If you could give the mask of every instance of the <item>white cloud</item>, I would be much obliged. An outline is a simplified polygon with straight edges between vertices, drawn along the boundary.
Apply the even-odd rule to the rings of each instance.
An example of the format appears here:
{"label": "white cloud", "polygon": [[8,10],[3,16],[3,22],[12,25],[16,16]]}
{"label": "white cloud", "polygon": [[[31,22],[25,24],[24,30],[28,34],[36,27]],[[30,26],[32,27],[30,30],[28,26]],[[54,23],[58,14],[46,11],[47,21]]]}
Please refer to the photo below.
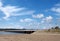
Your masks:
{"label": "white cloud", "polygon": [[52,16],[48,16],[47,18],[46,16],[46,21],[50,21],[54,18]]}
{"label": "white cloud", "polygon": [[[9,29],[21,29],[25,28],[19,25],[15,25],[17,26],[8,26],[2,27],[6,29],[6,28]],[[1,26],[0,28],[2,28]]]}
{"label": "white cloud", "polygon": [[54,12],[60,13],[60,7],[58,7],[54,8],[56,7],[50,9]]}
{"label": "white cloud", "polygon": [[23,29],[25,27],[18,25],[16,25],[15,28],[18,29]]}
{"label": "white cloud", "polygon": [[48,17],[43,18],[41,22],[42,23],[47,22],[51,22],[53,18],[52,16],[48,16]]}
{"label": "white cloud", "polygon": [[36,11],[30,10],[21,12],[18,14],[15,16],[20,15],[31,15]]}
{"label": "white cloud", "polygon": [[55,13],[54,15],[60,16],[60,3],[56,4],[51,8],[44,11],[47,12],[51,11]]}
{"label": "white cloud", "polygon": [[36,15],[32,15],[33,18],[43,18],[45,16],[42,14],[38,14]]}
{"label": "white cloud", "polygon": [[55,12],[60,13],[60,3],[56,4],[55,3],[54,7],[51,8],[51,10]]}
{"label": "white cloud", "polygon": [[[2,7],[1,10],[5,15],[6,16],[2,18],[7,19],[11,16],[12,16],[17,15],[19,15],[14,13],[22,10],[25,8],[18,8],[14,6],[5,6],[7,7]],[[14,14],[15,15],[13,15],[13,14]]]}
{"label": "white cloud", "polygon": [[[12,16],[16,16],[25,15],[29,15],[34,13],[34,11],[32,10],[28,10],[27,12],[26,8],[21,8],[23,7],[20,8],[16,6],[6,5],[8,6],[3,7],[3,3],[1,1],[0,4],[0,10],[6,15],[2,18],[5,19],[7,19]],[[25,11],[24,12],[24,10],[25,10]]]}
{"label": "white cloud", "polygon": [[51,8],[51,12],[52,11],[56,13],[55,15],[60,16],[60,3],[56,4],[55,5],[55,6]]}
{"label": "white cloud", "polygon": [[28,18],[24,19],[20,19],[20,22],[29,22],[34,21],[32,19]]}
{"label": "white cloud", "polygon": [[1,1],[0,3],[0,7],[4,6],[3,5]]}

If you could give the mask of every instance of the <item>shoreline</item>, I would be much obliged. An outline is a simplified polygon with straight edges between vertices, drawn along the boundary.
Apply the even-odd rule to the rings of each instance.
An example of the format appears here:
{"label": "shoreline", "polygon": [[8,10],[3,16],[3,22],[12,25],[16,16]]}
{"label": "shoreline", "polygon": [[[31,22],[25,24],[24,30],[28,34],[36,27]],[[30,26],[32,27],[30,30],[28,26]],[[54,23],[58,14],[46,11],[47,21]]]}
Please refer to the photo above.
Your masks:
{"label": "shoreline", "polygon": [[[56,35],[51,34],[50,33],[48,34],[48,33],[44,33],[42,32],[42,33],[32,33],[32,34],[13,34],[13,35],[0,35],[0,41],[60,41],[60,35],[56,34]],[[50,34],[50,35],[49,35]]]}

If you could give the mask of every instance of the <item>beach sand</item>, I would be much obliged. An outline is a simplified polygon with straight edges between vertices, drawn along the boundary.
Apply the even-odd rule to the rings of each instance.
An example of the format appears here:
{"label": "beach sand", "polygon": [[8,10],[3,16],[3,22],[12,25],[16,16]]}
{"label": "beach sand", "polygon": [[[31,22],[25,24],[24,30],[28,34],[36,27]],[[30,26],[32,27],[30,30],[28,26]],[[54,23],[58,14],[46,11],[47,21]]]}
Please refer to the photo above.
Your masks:
{"label": "beach sand", "polygon": [[50,34],[46,33],[42,33],[38,34],[39,33],[35,33],[31,34],[20,34],[8,35],[0,35],[0,41],[60,41],[60,34],[52,34],[48,33]]}

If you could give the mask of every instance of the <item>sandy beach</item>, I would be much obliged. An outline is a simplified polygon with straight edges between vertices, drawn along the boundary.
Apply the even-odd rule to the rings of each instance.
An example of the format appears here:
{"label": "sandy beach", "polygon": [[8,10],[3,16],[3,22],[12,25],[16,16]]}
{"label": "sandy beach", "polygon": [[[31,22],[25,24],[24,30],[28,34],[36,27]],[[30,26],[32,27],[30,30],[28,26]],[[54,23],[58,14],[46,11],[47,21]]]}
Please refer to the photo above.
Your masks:
{"label": "sandy beach", "polygon": [[50,33],[52,34],[48,33],[38,33],[40,34],[36,33],[32,33],[34,34],[20,34],[8,35],[0,35],[0,41],[60,41],[60,34],[54,34]]}

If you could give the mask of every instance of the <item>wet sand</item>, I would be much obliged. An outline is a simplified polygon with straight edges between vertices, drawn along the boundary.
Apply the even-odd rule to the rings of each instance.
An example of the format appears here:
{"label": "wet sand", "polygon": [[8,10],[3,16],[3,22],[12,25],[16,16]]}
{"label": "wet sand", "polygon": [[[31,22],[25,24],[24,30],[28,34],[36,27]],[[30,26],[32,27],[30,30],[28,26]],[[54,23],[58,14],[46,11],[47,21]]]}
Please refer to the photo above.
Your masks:
{"label": "wet sand", "polygon": [[60,41],[60,34],[54,34],[50,33],[52,34],[48,33],[34,33],[32,34],[20,34],[8,35],[0,35],[0,41]]}

